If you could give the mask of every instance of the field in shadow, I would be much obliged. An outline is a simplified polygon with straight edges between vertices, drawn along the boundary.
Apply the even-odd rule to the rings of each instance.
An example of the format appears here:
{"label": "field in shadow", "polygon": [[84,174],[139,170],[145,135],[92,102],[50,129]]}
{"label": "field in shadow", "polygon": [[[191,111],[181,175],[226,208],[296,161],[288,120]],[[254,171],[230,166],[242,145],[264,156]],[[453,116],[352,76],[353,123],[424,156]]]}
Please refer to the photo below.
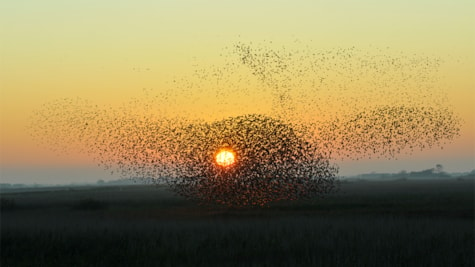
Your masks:
{"label": "field in shadow", "polygon": [[311,202],[279,203],[260,209],[234,209],[200,206],[174,195],[164,187],[149,186],[95,187],[32,190],[21,192],[2,192],[1,197],[1,266],[368,266],[474,266],[474,179],[460,180],[420,181],[343,182],[339,192]]}

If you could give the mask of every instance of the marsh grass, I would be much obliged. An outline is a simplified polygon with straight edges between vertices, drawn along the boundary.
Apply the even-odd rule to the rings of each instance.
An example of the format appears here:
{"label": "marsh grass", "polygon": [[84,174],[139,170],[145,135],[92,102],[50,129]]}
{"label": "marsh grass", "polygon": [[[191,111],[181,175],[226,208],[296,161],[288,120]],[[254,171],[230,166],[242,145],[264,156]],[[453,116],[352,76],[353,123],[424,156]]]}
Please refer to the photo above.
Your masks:
{"label": "marsh grass", "polygon": [[[66,194],[60,192],[10,195],[15,197],[18,209],[13,211],[2,211],[1,238],[1,266],[52,266],[474,266],[473,189],[473,183],[451,185],[445,184],[422,186],[406,181],[403,186],[393,182],[391,190],[388,184],[375,185],[349,184],[338,194],[313,202],[289,203],[278,203],[265,209],[229,209],[213,207],[203,207],[173,196],[162,188],[136,187],[120,191],[115,188],[97,190],[89,189]],[[107,208],[70,209],[86,198],[104,204]],[[373,191],[379,188],[380,193]]]}
{"label": "marsh grass", "polygon": [[2,211],[13,210],[17,208],[17,206],[15,200],[12,198],[1,197],[0,200],[0,211]]}
{"label": "marsh grass", "polygon": [[101,201],[91,198],[86,198],[79,200],[77,203],[72,206],[73,209],[78,210],[98,210],[107,208],[107,204],[105,202]]}

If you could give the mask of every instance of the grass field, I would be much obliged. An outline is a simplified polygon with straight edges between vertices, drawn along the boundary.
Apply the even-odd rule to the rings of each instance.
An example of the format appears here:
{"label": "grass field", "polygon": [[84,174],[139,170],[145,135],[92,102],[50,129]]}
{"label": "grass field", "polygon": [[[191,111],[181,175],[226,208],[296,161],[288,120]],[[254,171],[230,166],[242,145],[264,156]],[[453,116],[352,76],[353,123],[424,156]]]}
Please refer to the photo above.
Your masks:
{"label": "grass field", "polygon": [[339,192],[311,202],[279,203],[260,209],[234,209],[200,206],[174,195],[163,186],[92,187],[53,189],[46,188],[20,192],[2,192],[1,231],[1,266],[249,266],[474,266],[474,179],[464,180],[357,182],[342,183]]}

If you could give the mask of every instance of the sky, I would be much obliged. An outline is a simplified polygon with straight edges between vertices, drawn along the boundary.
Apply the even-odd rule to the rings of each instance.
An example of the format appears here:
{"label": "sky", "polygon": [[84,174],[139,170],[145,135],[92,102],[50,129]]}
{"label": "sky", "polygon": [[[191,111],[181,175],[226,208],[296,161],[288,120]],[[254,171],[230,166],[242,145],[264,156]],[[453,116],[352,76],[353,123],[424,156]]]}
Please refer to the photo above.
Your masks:
{"label": "sky", "polygon": [[[119,178],[102,169],[90,156],[80,154],[64,155],[36,143],[29,130],[33,113],[45,104],[57,99],[78,97],[90,100],[101,106],[116,107],[143,93],[144,88],[157,93],[174,89],[169,82],[177,77],[188,77],[195,66],[219,65],[223,49],[238,43],[270,43],[292,50],[311,43],[312,49],[327,49],[356,47],[371,54],[373,49],[389,49],[394,52],[442,59],[437,71],[437,88],[444,92],[449,106],[461,119],[462,124],[459,137],[440,148],[436,147],[389,159],[337,160],[342,176],[368,172],[394,172],[427,169],[441,163],[447,171],[470,171],[475,168],[475,3],[471,1],[306,1],[302,0],[286,1],[107,1],[18,0],[0,2],[0,157],[1,181],[12,183],[67,183]],[[182,112],[176,106],[173,112]]]}

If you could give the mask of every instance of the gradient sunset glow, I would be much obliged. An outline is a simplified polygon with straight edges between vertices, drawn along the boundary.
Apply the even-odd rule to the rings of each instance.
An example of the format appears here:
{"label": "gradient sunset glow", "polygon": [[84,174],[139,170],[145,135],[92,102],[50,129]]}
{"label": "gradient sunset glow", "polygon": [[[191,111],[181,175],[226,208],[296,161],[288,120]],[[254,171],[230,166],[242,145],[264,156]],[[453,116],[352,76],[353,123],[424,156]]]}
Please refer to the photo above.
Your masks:
{"label": "gradient sunset glow", "polygon": [[[367,115],[377,109],[382,118],[391,111],[382,107],[388,104],[424,112],[414,107],[438,106],[437,100],[461,120],[460,136],[443,144],[396,155],[395,159],[362,157],[357,160],[344,158],[337,161],[342,175],[376,171],[420,170],[443,163],[447,171],[469,171],[474,168],[475,126],[474,94],[475,82],[475,37],[473,12],[475,5],[472,1],[402,1],[386,3],[344,1],[339,3],[302,1],[265,3],[250,1],[228,2],[202,1],[163,1],[157,2],[93,1],[70,3],[59,1],[16,1],[0,4],[1,41],[0,88],[0,138],[2,182],[34,183],[39,182],[61,182],[64,174],[55,173],[55,169],[82,168],[102,172],[96,160],[87,153],[67,148],[68,155],[63,154],[60,146],[45,147],[32,137],[31,126],[38,127],[36,112],[55,105],[66,105],[53,111],[84,112],[84,116],[99,116],[103,122],[112,124],[116,118],[134,121],[133,126],[140,125],[141,118],[154,115],[168,117],[179,115],[190,121],[197,119],[212,122],[227,117],[253,113],[276,115],[284,109],[290,121],[315,122],[316,126],[339,119],[348,121],[345,127],[358,127],[350,122],[353,114]],[[234,67],[232,60],[240,61],[248,48],[263,58],[266,52],[275,50],[281,60],[271,69],[264,70],[248,63],[257,62],[256,57],[247,59],[245,67]],[[81,148],[84,144],[62,140],[60,120],[54,122],[59,128],[42,131],[42,139]],[[293,65],[277,76],[269,76],[289,61]],[[75,107],[61,100],[79,98]],[[130,137],[124,145],[132,147],[138,141]],[[94,136],[109,126],[96,125]],[[277,96],[271,91],[277,83],[280,87]],[[87,177],[78,180],[97,181],[97,176]],[[312,71],[325,68],[317,78]],[[48,169],[48,175],[31,175],[38,173]],[[104,177],[116,178],[107,172]]]}

